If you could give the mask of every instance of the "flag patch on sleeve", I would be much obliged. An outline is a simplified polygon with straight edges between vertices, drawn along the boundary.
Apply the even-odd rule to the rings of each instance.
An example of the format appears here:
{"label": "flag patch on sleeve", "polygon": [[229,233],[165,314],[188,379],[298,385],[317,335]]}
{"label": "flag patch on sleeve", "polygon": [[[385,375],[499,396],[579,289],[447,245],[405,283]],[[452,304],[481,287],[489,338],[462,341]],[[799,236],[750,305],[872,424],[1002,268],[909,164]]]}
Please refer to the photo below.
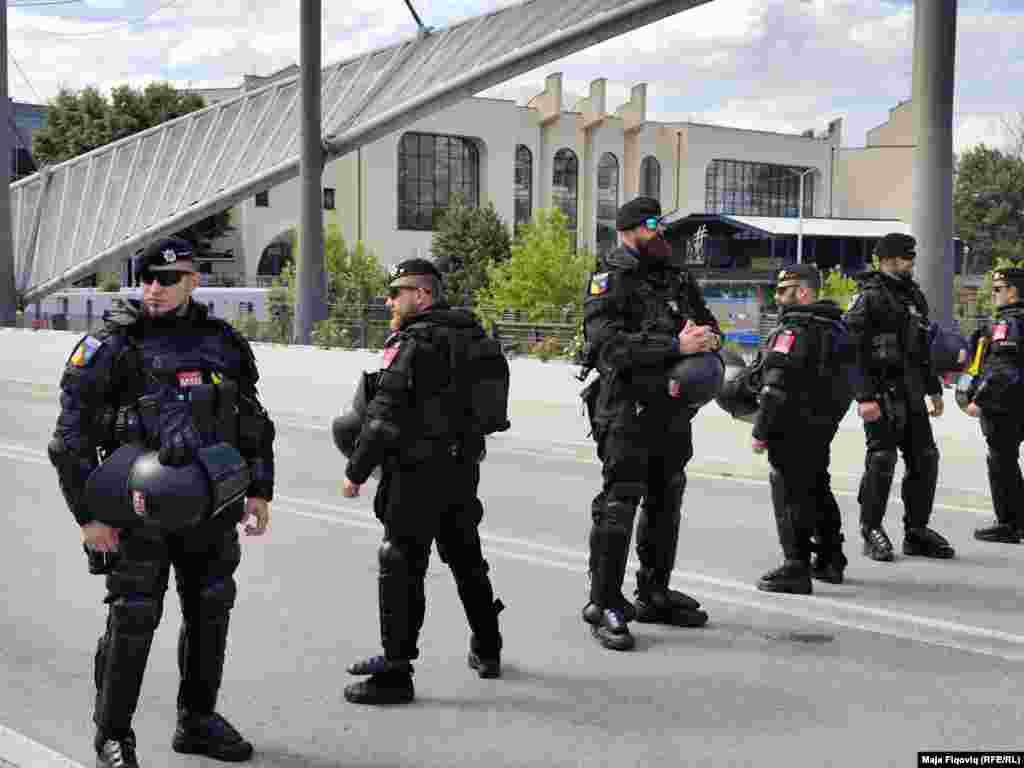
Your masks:
{"label": "flag patch on sleeve", "polygon": [[772,348],[772,351],[783,354],[789,354],[795,342],[795,335],[790,331],[784,331],[778,335]]}
{"label": "flag patch on sleeve", "polygon": [[592,296],[602,295],[607,292],[608,289],[609,273],[604,273],[593,274],[590,285],[589,292]]}
{"label": "flag patch on sleeve", "polygon": [[386,348],[383,353],[383,368],[389,368],[391,364],[397,355],[402,342],[398,342]]}
{"label": "flag patch on sleeve", "polygon": [[96,352],[104,343],[89,334],[78,344],[69,361],[72,366],[79,367],[84,367],[88,366]]}

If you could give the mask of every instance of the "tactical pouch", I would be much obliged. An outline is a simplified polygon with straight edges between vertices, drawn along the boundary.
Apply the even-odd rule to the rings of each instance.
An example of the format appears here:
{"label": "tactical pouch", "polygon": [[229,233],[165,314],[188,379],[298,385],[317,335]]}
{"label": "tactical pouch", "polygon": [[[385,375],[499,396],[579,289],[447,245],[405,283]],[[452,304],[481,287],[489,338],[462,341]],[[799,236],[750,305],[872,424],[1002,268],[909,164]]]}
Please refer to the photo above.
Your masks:
{"label": "tactical pouch", "polygon": [[205,436],[210,436],[216,431],[217,419],[216,390],[213,384],[200,384],[189,387],[188,392],[188,398],[191,405],[191,411],[193,422],[200,433]]}
{"label": "tactical pouch", "polygon": [[143,442],[145,438],[145,433],[138,408],[134,406],[122,406],[117,413],[114,429],[115,441],[120,445],[136,442]]}
{"label": "tactical pouch", "polygon": [[883,333],[875,336],[872,340],[872,360],[879,365],[889,367],[902,367],[904,359],[898,333]]}
{"label": "tactical pouch", "polygon": [[141,422],[144,435],[145,444],[153,449],[160,445],[160,422],[159,418],[161,398],[156,394],[141,396],[137,403],[138,416]]}
{"label": "tactical pouch", "polygon": [[205,471],[210,483],[211,499],[211,516],[215,516],[226,507],[243,497],[252,479],[252,471],[237,450],[228,444],[223,442],[200,449],[196,459]]}

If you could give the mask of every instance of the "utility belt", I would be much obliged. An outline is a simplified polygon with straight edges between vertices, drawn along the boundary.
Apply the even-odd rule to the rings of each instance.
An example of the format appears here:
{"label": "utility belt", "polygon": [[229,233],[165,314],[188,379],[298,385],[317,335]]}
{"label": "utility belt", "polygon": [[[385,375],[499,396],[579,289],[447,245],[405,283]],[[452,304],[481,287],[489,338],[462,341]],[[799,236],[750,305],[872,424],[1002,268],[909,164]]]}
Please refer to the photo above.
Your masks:
{"label": "utility belt", "polygon": [[423,437],[413,441],[408,445],[403,447],[393,459],[394,464],[393,468],[421,464],[431,461],[446,460],[478,462],[482,460],[483,454],[482,448],[471,447],[467,442],[452,436],[432,438]]}

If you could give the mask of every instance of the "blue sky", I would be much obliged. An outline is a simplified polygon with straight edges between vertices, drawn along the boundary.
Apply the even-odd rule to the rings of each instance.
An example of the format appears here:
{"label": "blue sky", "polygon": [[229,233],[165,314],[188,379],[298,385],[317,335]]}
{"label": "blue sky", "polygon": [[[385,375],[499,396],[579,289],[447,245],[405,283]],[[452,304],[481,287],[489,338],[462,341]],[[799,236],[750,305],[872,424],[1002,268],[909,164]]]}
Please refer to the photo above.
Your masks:
{"label": "blue sky", "polygon": [[[540,91],[546,73],[563,71],[567,105],[586,93],[591,79],[607,78],[610,110],[626,99],[632,84],[647,82],[649,118],[669,121],[688,120],[783,132],[820,131],[834,118],[844,118],[844,145],[863,146],[866,131],[886,120],[890,108],[911,96],[911,36],[914,4],[909,0],[716,0],[562,60],[488,91],[487,95],[523,101]],[[9,0],[9,91],[14,99],[35,102],[52,98],[62,85],[77,90],[90,84],[105,89],[126,82],[138,85],[166,79],[180,86],[233,86],[246,74],[265,74],[299,60],[298,0],[87,0],[61,5],[24,7],[39,0]],[[955,141],[958,150],[982,141],[997,145],[1006,141],[1005,123],[1024,120],[1024,46],[1024,0],[963,0],[959,1]],[[402,0],[324,1],[324,59],[326,64],[411,35],[416,29]],[[502,0],[413,0],[426,24],[440,26],[499,7]]]}

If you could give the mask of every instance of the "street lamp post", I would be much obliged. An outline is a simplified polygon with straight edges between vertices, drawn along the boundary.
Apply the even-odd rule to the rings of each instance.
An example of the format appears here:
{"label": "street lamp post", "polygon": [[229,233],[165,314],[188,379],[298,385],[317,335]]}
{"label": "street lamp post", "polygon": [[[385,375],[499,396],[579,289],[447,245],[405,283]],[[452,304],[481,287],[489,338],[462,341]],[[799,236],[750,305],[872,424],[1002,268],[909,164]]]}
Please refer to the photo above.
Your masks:
{"label": "street lamp post", "polygon": [[803,218],[804,196],[804,178],[809,174],[814,172],[815,168],[811,167],[801,172],[794,171],[790,171],[791,174],[799,176],[798,209],[798,223],[797,246],[796,263],[801,265],[802,261]]}

